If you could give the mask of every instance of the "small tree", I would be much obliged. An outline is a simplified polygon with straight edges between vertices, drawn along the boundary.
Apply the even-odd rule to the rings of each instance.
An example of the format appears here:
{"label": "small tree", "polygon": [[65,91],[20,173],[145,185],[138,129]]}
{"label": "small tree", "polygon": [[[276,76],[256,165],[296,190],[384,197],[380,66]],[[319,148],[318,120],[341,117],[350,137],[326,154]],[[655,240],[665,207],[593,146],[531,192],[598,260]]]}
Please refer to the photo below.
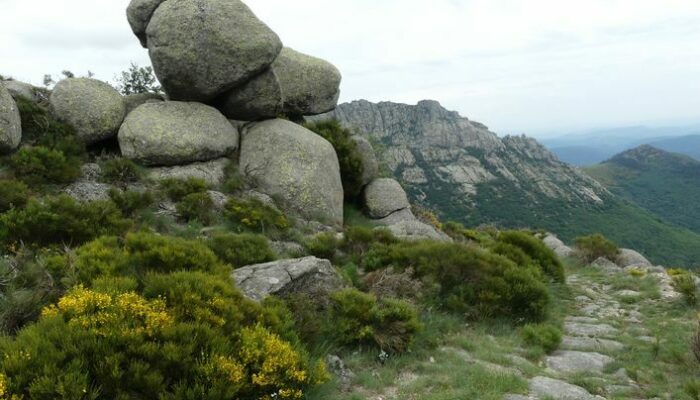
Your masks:
{"label": "small tree", "polygon": [[128,70],[121,72],[121,76],[116,77],[117,87],[123,95],[127,95],[143,93],[162,93],[162,89],[156,78],[152,67],[139,67],[136,63],[132,63]]}

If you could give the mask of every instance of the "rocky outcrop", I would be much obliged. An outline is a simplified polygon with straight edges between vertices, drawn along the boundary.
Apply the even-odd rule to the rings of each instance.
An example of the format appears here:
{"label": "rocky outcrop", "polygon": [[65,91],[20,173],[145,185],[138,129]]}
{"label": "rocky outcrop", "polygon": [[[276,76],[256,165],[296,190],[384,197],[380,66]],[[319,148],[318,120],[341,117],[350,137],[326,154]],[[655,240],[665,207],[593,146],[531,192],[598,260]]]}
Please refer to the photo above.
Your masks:
{"label": "rocky outcrop", "polygon": [[177,166],[148,168],[146,174],[148,178],[155,181],[172,178],[173,179],[186,179],[191,177],[203,180],[213,187],[222,184],[225,179],[225,170],[231,161],[226,158],[222,158],[205,162],[198,162],[190,164]]}
{"label": "rocky outcrop", "polygon": [[368,184],[373,180],[379,176],[379,166],[374,149],[370,142],[365,138],[359,135],[353,135],[350,139],[355,143],[357,151],[360,156],[362,164],[363,172],[361,180],[363,186]]}
{"label": "rocky outcrop", "polygon": [[548,232],[542,239],[543,243],[551,250],[555,252],[559,257],[564,258],[570,257],[574,255],[575,251],[564,243],[554,235]]}
{"label": "rocky outcrop", "polygon": [[237,286],[247,297],[257,301],[261,301],[268,296],[275,295],[283,297],[290,294],[307,294],[314,297],[320,294],[327,294],[342,288],[342,281],[330,262],[314,257],[284,260],[249,266],[237,269],[233,272],[232,276]]}
{"label": "rocky outcrop", "polygon": [[252,124],[246,127],[242,136],[240,155],[240,171],[245,174],[258,185],[259,190],[269,195],[277,195],[283,198],[283,208],[308,219],[324,221],[336,225],[341,225],[343,220],[343,190],[338,159],[333,146],[326,140],[301,126],[285,120],[277,119]]}
{"label": "rocky outcrop", "polygon": [[417,220],[404,220],[387,226],[387,229],[400,240],[409,241],[430,240],[444,242],[451,242],[452,240],[449,236],[430,225],[424,223]]}
{"label": "rocky outcrop", "polygon": [[145,165],[162,165],[169,166],[216,159],[229,154],[238,148],[239,133],[220,112],[213,108],[199,103],[171,102],[143,104],[128,115],[119,132],[119,142],[123,155]]}
{"label": "rocky outcrop", "polygon": [[288,48],[283,48],[280,54],[268,70],[241,87],[224,96],[222,110],[229,118],[241,120],[258,120],[266,118],[273,118],[281,114],[294,115],[314,115],[327,112],[335,108],[340,94],[341,73],[329,62],[296,51]]}
{"label": "rocky outcrop", "polygon": [[[281,51],[282,44],[278,36],[256,17],[252,11],[239,0],[168,0],[159,5],[152,14],[146,29],[146,42],[156,75],[171,99],[206,102],[227,91],[245,83],[269,67]],[[144,8],[143,16],[155,2],[148,2],[149,7]]]}
{"label": "rocky outcrop", "polygon": [[369,217],[376,219],[385,218],[394,213],[401,210],[410,208],[410,204],[408,200],[407,196],[400,183],[393,179],[385,178],[381,178],[373,181],[365,188],[363,196],[366,211]]}
{"label": "rocky outcrop", "polygon": [[386,150],[381,154],[382,160],[391,170],[395,178],[403,183],[412,201],[439,212],[444,218],[458,220],[474,225],[485,223],[501,225],[527,226],[534,220],[539,222],[538,227],[556,226],[562,218],[548,209],[552,204],[562,209],[570,207],[599,207],[610,195],[600,184],[578,170],[560,161],[533,139],[521,136],[499,137],[485,126],[447,110],[435,101],[421,101],[416,106],[388,102],[374,103],[361,100],[339,105],[333,112],[308,119],[315,121],[332,118],[383,145]]}
{"label": "rocky outcrop", "polygon": [[649,267],[653,265],[648,261],[643,255],[638,252],[634,250],[628,249],[620,249],[616,261],[617,265],[623,268],[636,266],[637,267]]}
{"label": "rocky outcrop", "polygon": [[4,86],[9,92],[13,98],[17,99],[18,97],[22,97],[33,102],[37,102],[39,99],[37,95],[37,88],[30,84],[19,81],[13,80],[9,80],[7,81],[1,81],[0,84]]}
{"label": "rocky outcrop", "polygon": [[57,118],[67,123],[75,128],[77,136],[89,145],[115,136],[121,125],[125,115],[125,106],[121,95],[109,84],[91,78],[70,78],[60,81],[54,88],[50,98],[51,105]]}
{"label": "rocky outcrop", "polygon": [[9,91],[2,85],[0,85],[0,153],[8,153],[16,149],[19,145],[22,137],[21,122],[19,111],[15,102]]}
{"label": "rocky outcrop", "polygon": [[146,30],[155,10],[166,0],[132,0],[127,8],[127,19],[133,32],[138,38],[144,48],[147,48],[147,39]]}
{"label": "rocky outcrop", "polygon": [[138,93],[125,96],[124,95],[125,113],[127,115],[140,106],[147,103],[156,103],[164,101],[163,96],[155,93]]}

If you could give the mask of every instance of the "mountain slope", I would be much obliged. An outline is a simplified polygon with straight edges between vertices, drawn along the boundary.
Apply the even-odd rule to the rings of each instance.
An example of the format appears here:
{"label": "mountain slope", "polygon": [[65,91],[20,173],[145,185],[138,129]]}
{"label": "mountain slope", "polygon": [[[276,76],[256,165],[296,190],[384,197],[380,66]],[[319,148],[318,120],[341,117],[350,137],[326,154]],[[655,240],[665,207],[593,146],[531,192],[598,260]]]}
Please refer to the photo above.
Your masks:
{"label": "mountain slope", "polygon": [[646,209],[668,221],[700,233],[700,206],[697,201],[700,191],[700,162],[688,156],[668,152],[648,145],[644,145],[622,153],[601,164],[588,168],[587,171],[605,185],[614,193]]}
{"label": "mountain slope", "polygon": [[700,134],[696,134],[692,135],[660,139],[649,142],[650,145],[663,150],[676,153],[684,154],[700,161]]}
{"label": "mountain slope", "polygon": [[522,136],[508,136],[502,139],[483,125],[446,110],[434,101],[423,101],[414,106],[387,102],[377,104],[362,100],[340,105],[335,111],[314,119],[334,118],[378,143],[382,158],[393,175],[403,182],[413,201],[435,210],[444,218],[462,222],[471,226],[489,224],[504,227],[531,227],[551,230],[567,241],[579,235],[600,231],[624,246],[639,249],[657,263],[689,265],[692,260],[700,258],[700,235],[665,223],[649,212],[617,198],[595,180],[579,170],[558,160],[553,154],[533,139]]}

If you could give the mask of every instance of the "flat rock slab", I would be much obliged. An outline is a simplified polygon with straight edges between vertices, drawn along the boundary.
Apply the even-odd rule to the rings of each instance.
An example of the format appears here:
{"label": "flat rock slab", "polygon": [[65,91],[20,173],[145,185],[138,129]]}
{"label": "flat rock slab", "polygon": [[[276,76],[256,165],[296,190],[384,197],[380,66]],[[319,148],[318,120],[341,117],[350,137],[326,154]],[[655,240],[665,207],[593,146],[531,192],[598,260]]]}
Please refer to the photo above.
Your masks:
{"label": "flat rock slab", "polygon": [[561,348],[567,350],[592,351],[621,351],[625,346],[621,343],[616,341],[589,337],[585,337],[565,336],[562,341]]}
{"label": "flat rock slab", "polygon": [[565,332],[570,335],[577,336],[600,337],[618,335],[619,330],[607,324],[591,324],[587,323],[565,322]]}
{"label": "flat rock slab", "polygon": [[600,321],[596,318],[590,317],[572,316],[568,316],[570,317],[566,317],[565,322],[576,323],[594,324],[598,324]]}
{"label": "flat rock slab", "polygon": [[615,360],[611,357],[598,353],[592,352],[570,351],[559,351],[546,358],[546,364],[548,368],[560,373],[602,372],[604,368]]}
{"label": "flat rock slab", "polygon": [[584,389],[578,386],[573,385],[563,381],[544,377],[535,377],[530,382],[530,386],[531,394],[538,398],[550,398],[558,400],[604,400],[604,398],[598,396],[594,396]]}

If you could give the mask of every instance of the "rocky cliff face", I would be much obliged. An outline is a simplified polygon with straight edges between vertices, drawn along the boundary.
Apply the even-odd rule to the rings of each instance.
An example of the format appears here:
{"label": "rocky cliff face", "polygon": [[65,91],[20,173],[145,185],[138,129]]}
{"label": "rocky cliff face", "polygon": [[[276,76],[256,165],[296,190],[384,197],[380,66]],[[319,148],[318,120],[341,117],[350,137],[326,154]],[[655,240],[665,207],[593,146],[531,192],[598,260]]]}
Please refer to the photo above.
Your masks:
{"label": "rocky cliff face", "polygon": [[340,105],[335,111],[315,118],[334,118],[383,145],[382,158],[393,174],[404,183],[414,200],[439,211],[446,217],[459,220],[468,217],[479,222],[497,222],[504,218],[496,213],[499,204],[506,208],[514,204],[541,204],[556,202],[594,206],[603,204],[608,193],[601,185],[575,168],[561,162],[534,139],[523,136],[508,136],[501,139],[482,124],[472,121],[444,108],[437,101],[421,101],[415,106],[388,102],[376,103],[361,100]]}

